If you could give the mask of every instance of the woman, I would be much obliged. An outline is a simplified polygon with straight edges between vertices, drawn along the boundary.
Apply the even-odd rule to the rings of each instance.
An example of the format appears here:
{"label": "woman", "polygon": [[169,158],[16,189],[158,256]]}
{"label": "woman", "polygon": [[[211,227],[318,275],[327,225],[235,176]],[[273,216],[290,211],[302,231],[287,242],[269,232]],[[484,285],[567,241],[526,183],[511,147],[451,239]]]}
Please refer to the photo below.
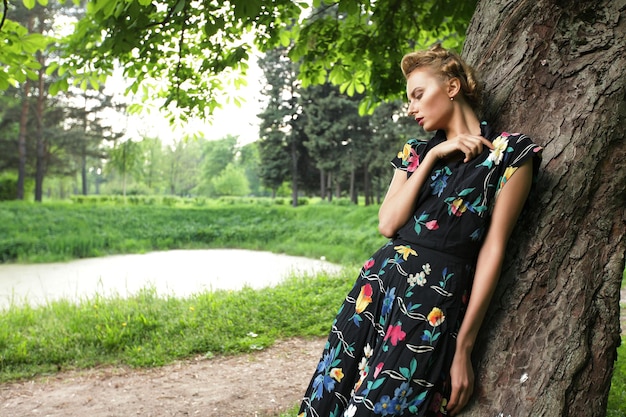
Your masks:
{"label": "woman", "polygon": [[522,134],[493,133],[485,122],[478,121],[477,112],[480,101],[480,87],[471,68],[456,54],[437,45],[430,49],[405,55],[401,64],[406,81],[410,115],[427,131],[437,132],[429,142],[410,139],[392,163],[396,169],[379,214],[379,231],[391,240],[365,262],[357,281],[338,312],[322,356],[302,403],[300,416],[338,417],[407,415],[424,416],[457,415],[472,395],[474,381],[471,352],[499,276],[507,242],[529,192],[534,174],[538,168],[541,149]]}

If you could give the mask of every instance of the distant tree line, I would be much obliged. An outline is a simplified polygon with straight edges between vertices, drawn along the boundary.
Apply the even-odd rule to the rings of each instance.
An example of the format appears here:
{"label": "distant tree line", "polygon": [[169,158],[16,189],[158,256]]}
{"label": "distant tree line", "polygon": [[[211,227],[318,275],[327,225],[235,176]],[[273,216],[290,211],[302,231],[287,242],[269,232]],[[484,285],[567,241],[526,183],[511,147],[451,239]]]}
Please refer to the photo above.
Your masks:
{"label": "distant tree line", "polygon": [[[0,199],[49,198],[66,198],[73,194],[167,194],[183,196],[196,195],[214,197],[226,195],[292,196],[293,205],[297,204],[298,196],[320,196],[325,199],[345,197],[356,203],[360,194],[368,205],[381,199],[391,175],[390,160],[409,136],[421,133],[416,125],[409,126],[402,100],[384,102],[369,114],[362,114],[363,92],[359,87],[347,94],[346,88],[332,84],[329,79],[324,83],[303,87],[299,74],[299,65],[288,57],[292,46],[270,49],[259,62],[266,80],[253,80],[262,84],[267,105],[258,115],[261,120],[258,138],[243,138],[249,145],[239,146],[237,137],[229,136],[217,141],[180,138],[163,143],[158,138],[146,137],[129,140],[121,129],[107,121],[107,115],[126,111],[124,106],[114,103],[101,86],[96,89],[88,82],[80,88],[68,86],[66,93],[51,96],[49,90],[58,77],[58,71],[47,71],[47,59],[54,59],[54,48],[46,55],[39,51],[41,68],[18,85],[8,87],[0,100],[0,195]],[[18,4],[14,6],[13,18],[35,33],[51,32],[55,17],[78,17],[82,10],[69,5],[39,6],[27,9]]]}

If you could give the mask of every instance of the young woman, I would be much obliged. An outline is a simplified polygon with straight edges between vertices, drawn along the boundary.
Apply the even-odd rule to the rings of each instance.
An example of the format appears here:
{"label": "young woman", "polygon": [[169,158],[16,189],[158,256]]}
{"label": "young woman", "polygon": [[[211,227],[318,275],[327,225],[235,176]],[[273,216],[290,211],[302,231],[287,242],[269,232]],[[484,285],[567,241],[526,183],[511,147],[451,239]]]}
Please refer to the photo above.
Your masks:
{"label": "young woman", "polygon": [[457,415],[472,395],[474,380],[471,352],[499,276],[507,242],[530,190],[533,177],[539,166],[541,148],[524,135],[494,132],[476,116],[480,101],[480,87],[471,68],[456,54],[437,45],[430,49],[405,55],[401,64],[406,81],[410,116],[427,131],[437,132],[428,143],[410,139],[392,163],[396,169],[384,201],[379,210],[379,231],[391,240],[365,262],[354,287],[347,296],[335,319],[321,358],[303,400],[299,416],[314,417],[421,416]]}

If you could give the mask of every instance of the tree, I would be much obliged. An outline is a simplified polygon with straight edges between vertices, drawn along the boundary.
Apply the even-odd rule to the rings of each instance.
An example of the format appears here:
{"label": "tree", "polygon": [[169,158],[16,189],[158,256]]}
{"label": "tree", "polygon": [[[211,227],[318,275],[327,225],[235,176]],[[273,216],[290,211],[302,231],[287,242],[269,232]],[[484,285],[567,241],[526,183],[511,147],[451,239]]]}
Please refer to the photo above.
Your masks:
{"label": "tree", "polygon": [[128,175],[133,173],[134,170],[139,166],[141,159],[141,150],[139,144],[131,140],[126,140],[116,144],[109,154],[110,158],[109,161],[109,165],[119,173],[122,175],[122,192],[123,196],[126,196],[126,190]]}
{"label": "tree", "polygon": [[368,162],[363,166],[364,174],[364,191],[366,204],[373,203],[375,195],[376,202],[381,203],[384,194],[389,186],[392,169],[390,162],[394,155],[390,154],[390,150],[396,149],[399,151],[409,138],[429,139],[429,135],[420,128],[411,117],[406,117],[406,106],[402,100],[394,100],[382,103],[374,110],[370,119],[371,131],[367,147],[362,148],[361,152],[363,160]]}
{"label": "tree", "polygon": [[250,188],[244,172],[232,163],[231,163],[216,177],[212,179],[213,187],[217,196],[244,196],[250,194]]}
{"label": "tree", "polygon": [[263,90],[267,98],[266,108],[258,115],[261,120],[260,131],[260,144],[259,148],[262,164],[260,174],[265,185],[272,190],[274,196],[278,187],[287,180],[289,173],[292,187],[292,205],[297,206],[299,178],[299,161],[301,154],[298,150],[302,148],[302,144],[306,139],[303,130],[299,98],[300,92],[297,67],[287,56],[288,49],[280,47],[269,51],[259,62],[259,66],[263,70],[266,80],[266,84]]}
{"label": "tree", "polygon": [[625,249],[626,124],[624,120],[626,104],[626,14],[623,1],[602,0],[522,2],[480,0],[468,31],[464,54],[482,73],[489,94],[486,115],[499,126],[526,132],[545,146],[544,161],[536,191],[528,212],[521,220],[510,248],[503,275],[478,345],[479,374],[476,399],[465,415],[482,417],[486,415],[604,417],[616,351],[620,339],[619,292]]}
{"label": "tree", "polygon": [[199,187],[195,190],[204,195],[212,196],[216,195],[216,191],[214,187],[214,179],[222,173],[230,164],[234,162],[237,151],[237,142],[238,138],[229,134],[228,136],[222,139],[214,141],[207,141],[205,140],[201,142],[202,151],[202,155],[200,164],[201,178],[199,178]]}

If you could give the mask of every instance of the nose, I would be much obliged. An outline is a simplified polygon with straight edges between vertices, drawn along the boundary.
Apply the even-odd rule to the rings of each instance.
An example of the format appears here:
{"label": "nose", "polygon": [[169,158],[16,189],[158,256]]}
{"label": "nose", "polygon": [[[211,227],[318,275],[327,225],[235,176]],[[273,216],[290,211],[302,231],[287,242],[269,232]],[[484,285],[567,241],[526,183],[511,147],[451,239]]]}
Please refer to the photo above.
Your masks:
{"label": "nose", "polygon": [[412,116],[418,113],[418,108],[415,100],[411,100],[409,103],[408,110],[408,115],[411,116]]}

